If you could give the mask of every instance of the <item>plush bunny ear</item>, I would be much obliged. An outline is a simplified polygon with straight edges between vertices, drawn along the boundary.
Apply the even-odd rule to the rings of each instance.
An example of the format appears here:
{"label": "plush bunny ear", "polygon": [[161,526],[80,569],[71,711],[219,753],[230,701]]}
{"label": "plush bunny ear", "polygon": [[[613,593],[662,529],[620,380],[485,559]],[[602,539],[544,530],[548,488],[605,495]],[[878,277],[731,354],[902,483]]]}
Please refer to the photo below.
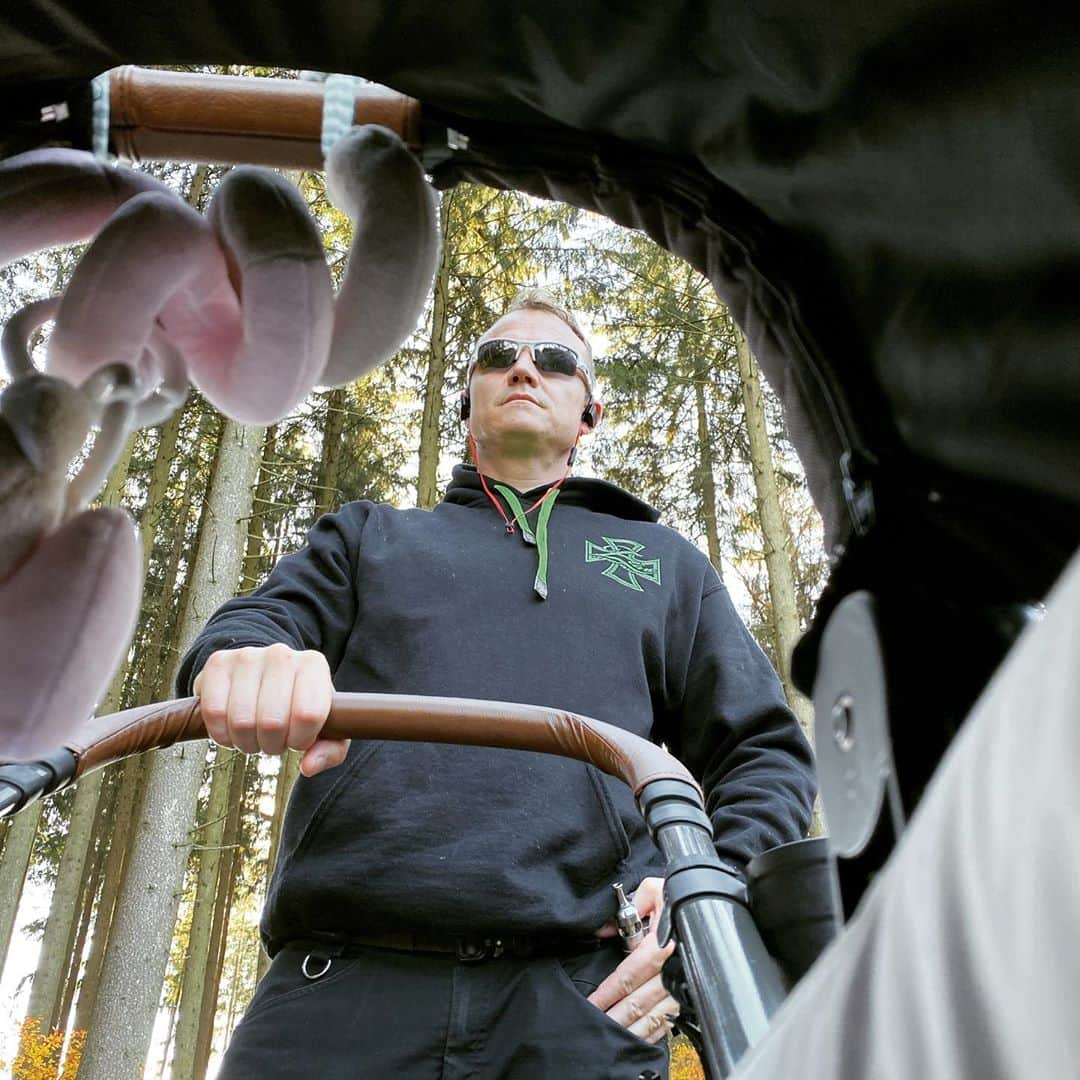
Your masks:
{"label": "plush bunny ear", "polygon": [[393,354],[415,328],[423,312],[439,257],[436,197],[418,162],[395,133],[381,126],[367,125],[350,130],[332,149],[327,160],[327,188],[333,203],[350,217],[355,227],[346,274],[335,307],[331,353],[319,382],[328,386],[342,385],[363,375]]}
{"label": "plush bunny ear", "polygon": [[[182,399],[188,380],[182,363],[161,363],[162,349],[143,348],[157,311],[152,309],[154,298],[170,294],[168,309],[178,323],[188,326],[192,339],[182,347],[220,347],[223,339],[239,340],[239,308],[211,231],[201,217],[154,177],[105,165],[83,152],[51,149],[23,154],[0,163],[0,263],[50,245],[99,236],[77,268],[66,296],[31,304],[11,318],[3,334],[4,358],[12,374],[33,370],[25,345],[29,332],[47,318],[57,317],[57,331],[51,338],[46,368],[76,385],[104,366],[120,363],[131,369],[135,390],[151,393],[158,378],[169,384],[151,398],[153,417],[144,404],[136,414],[136,423],[156,422]],[[181,259],[171,242],[172,236],[185,229],[193,235],[186,238]],[[146,250],[162,258],[146,259]]]}
{"label": "plush bunny ear", "polygon": [[0,760],[32,760],[64,744],[93,711],[125,654],[137,617],[141,587],[140,543],[131,518],[117,509],[83,511],[49,536],[0,588]]}
{"label": "plush bunny ear", "polygon": [[63,514],[68,466],[82,445],[91,426],[91,402],[72,385],[39,372],[17,377],[0,392],[0,584],[7,580],[29,556],[47,533],[56,527]]}
{"label": "plush bunny ear", "polygon": [[46,371],[78,385],[98,369],[115,363],[129,366],[148,393],[161,379],[155,353],[149,346],[159,316],[168,335],[186,358],[192,352],[227,365],[238,349],[240,333],[240,307],[227,277],[225,264],[212,231],[203,216],[167,190],[137,194],[121,206],[105,224],[75,269],[57,311],[47,354]]}
{"label": "plush bunny ear", "polygon": [[[198,353],[185,352],[194,382],[216,406],[243,423],[270,424],[288,414],[315,385],[323,369],[329,347],[333,313],[332,287],[321,238],[295,185],[269,170],[244,167],[232,170],[218,186],[207,214],[227,261],[232,281],[242,300],[242,335],[234,355],[225,364]],[[173,326],[166,317],[165,328],[173,336]]]}
{"label": "plush bunny ear", "polygon": [[56,245],[77,242],[94,235],[118,207],[138,193],[148,191],[172,192],[152,176],[103,164],[87,152],[51,148],[31,151],[0,161],[0,265],[35,251]]}

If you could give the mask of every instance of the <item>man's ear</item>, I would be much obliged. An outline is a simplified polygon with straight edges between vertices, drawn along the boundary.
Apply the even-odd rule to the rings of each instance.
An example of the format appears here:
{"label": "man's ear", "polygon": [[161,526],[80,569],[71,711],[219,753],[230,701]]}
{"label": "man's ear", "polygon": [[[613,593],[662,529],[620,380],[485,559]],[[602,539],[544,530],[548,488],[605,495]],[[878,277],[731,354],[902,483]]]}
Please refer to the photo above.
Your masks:
{"label": "man's ear", "polygon": [[603,403],[592,401],[586,407],[581,416],[581,425],[580,434],[585,434],[590,432],[598,426],[601,420],[604,410]]}

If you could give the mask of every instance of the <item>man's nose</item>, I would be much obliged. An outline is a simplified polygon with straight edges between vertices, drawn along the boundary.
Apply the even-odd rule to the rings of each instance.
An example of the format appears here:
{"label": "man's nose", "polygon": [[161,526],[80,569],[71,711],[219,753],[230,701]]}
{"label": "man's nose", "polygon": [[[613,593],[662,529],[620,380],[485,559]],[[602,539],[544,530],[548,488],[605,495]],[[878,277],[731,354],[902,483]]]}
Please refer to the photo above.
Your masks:
{"label": "man's nose", "polygon": [[514,363],[509,370],[510,382],[515,382],[523,380],[535,385],[539,383],[539,376],[533,358],[531,347],[527,345],[522,345],[517,352]]}

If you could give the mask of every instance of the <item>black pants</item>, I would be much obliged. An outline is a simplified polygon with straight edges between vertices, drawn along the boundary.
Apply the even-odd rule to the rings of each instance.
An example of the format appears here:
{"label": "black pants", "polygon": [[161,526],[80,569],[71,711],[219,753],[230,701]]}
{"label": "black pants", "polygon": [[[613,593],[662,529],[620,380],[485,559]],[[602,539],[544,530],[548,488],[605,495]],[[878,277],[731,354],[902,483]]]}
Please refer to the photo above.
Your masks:
{"label": "black pants", "polygon": [[[307,949],[287,946],[273,960],[231,1042],[219,1076],[221,1080],[273,1080],[280,1077],[361,1078],[404,1080],[458,1080],[465,1078],[511,1078],[515,1080],[667,1080],[668,1056],[666,1041],[654,1046],[642,1041],[585,999],[623,957],[618,941],[595,951],[571,956],[522,959],[507,956],[464,964],[451,955],[410,953],[368,947],[331,962],[325,974],[311,981],[301,971]],[[319,972],[327,962],[313,958],[308,971]]]}

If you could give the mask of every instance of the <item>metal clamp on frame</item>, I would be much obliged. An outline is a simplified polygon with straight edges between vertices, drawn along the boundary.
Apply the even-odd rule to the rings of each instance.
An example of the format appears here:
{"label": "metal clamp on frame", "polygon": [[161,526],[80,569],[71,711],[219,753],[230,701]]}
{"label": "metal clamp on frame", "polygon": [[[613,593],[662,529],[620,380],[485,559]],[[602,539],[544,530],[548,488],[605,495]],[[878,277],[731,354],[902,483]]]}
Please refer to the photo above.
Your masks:
{"label": "metal clamp on frame", "polygon": [[669,872],[664,885],[664,908],[661,914],[657,931],[658,944],[663,947],[678,936],[676,930],[676,915],[681,905],[687,901],[705,897],[715,898],[749,908],[746,886],[732,871],[723,868],[715,854],[710,857],[680,859]]}
{"label": "metal clamp on frame", "polygon": [[665,826],[675,824],[686,824],[705,831],[711,839],[712,835],[711,821],[705,812],[701,794],[693,785],[681,780],[656,780],[644,786],[638,796],[638,806],[654,839],[658,841],[658,834]]}
{"label": "metal clamp on frame", "polygon": [[12,815],[36,799],[53,792],[66,785],[74,775],[77,762],[75,754],[67,748],[60,748],[39,760],[31,762],[17,762],[0,764],[0,818]]}

